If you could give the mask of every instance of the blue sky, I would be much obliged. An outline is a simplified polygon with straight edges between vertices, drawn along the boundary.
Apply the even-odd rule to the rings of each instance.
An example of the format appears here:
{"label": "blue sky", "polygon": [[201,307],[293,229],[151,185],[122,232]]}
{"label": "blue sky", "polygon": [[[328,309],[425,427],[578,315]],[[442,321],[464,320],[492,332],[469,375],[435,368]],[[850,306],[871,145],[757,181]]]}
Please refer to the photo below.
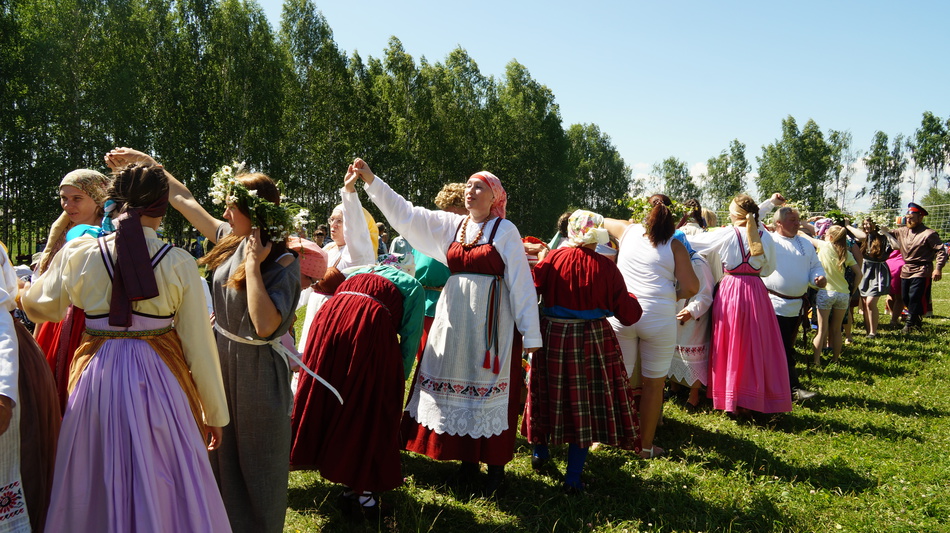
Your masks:
{"label": "blue sky", "polygon": [[[950,40],[946,32],[950,2],[927,1],[885,2],[799,1],[795,2],[685,1],[660,2],[497,1],[466,2],[410,0],[384,2],[376,0],[340,0],[316,4],[326,18],[341,50],[380,58],[391,35],[398,37],[409,55],[439,63],[456,47],[465,48],[484,74],[503,78],[506,63],[514,59],[526,66],[534,79],[553,90],[565,126],[576,123],[594,123],[607,133],[635,175],[645,175],[654,164],[672,155],[687,162],[695,176],[704,171],[706,161],[728,147],[734,137],[747,145],[746,154],[754,169],[762,147],[781,135],[781,120],[792,114],[801,128],[810,117],[826,132],[830,129],[851,131],[854,148],[866,152],[875,132],[912,135],[927,109],[945,120],[950,113]],[[282,0],[259,1],[274,26],[278,27]],[[856,208],[866,208],[863,201],[850,203]]]}

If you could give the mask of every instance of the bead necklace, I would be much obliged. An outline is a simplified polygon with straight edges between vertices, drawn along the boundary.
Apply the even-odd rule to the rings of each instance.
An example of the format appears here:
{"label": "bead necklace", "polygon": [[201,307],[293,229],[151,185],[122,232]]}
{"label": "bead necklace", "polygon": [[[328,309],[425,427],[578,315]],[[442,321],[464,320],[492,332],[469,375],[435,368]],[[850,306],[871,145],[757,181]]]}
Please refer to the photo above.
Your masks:
{"label": "bead necklace", "polygon": [[465,223],[463,224],[461,232],[461,245],[467,249],[471,248],[477,244],[483,235],[483,231],[484,227],[488,220],[487,219],[480,224],[479,225],[479,230],[477,234],[474,239],[470,242],[466,242],[466,232],[469,221],[473,221],[472,220],[471,214],[469,214]]}

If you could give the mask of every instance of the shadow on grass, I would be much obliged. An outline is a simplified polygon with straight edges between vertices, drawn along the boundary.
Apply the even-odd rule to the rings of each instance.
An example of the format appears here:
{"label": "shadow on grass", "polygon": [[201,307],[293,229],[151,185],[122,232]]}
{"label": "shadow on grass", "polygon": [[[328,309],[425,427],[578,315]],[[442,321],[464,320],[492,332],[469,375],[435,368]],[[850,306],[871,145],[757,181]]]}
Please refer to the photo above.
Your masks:
{"label": "shadow on grass", "polygon": [[[734,473],[739,467],[754,476],[772,476],[789,482],[804,481],[822,489],[837,490],[847,493],[861,493],[876,486],[875,482],[846,465],[844,461],[835,460],[815,466],[805,466],[789,463],[770,451],[748,440],[724,432],[712,431],[696,425],[682,423],[668,418],[664,430],[664,439],[681,438],[681,446],[689,446],[689,442],[699,442],[708,453],[700,451],[702,463],[706,467]],[[763,428],[796,434],[813,429],[810,424],[804,423],[799,416],[785,414]],[[852,426],[841,424],[840,432],[853,431]]]}
{"label": "shadow on grass", "polygon": [[[807,409],[814,411],[849,408],[859,409],[865,411],[872,411],[907,417],[943,417],[950,416],[950,411],[914,404],[903,403],[841,395],[828,394],[824,392],[802,405]],[[880,434],[887,439],[886,433]],[[825,424],[825,420],[818,423]],[[897,437],[906,437],[904,434]]]}

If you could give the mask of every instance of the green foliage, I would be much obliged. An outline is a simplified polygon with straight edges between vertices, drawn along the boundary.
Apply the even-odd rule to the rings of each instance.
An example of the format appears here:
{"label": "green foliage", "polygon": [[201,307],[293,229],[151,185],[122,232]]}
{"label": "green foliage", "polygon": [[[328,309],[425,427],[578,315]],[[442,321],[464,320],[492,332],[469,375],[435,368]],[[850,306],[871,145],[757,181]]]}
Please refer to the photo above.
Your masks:
{"label": "green foliage", "polygon": [[900,189],[901,177],[908,164],[903,151],[905,147],[903,136],[898,134],[894,139],[892,147],[888,148],[888,136],[883,132],[879,131],[875,133],[871,147],[865,160],[865,164],[868,170],[868,183],[873,204],[873,209],[886,209],[900,207]]}
{"label": "green foliage", "polygon": [[782,123],[782,137],[772,144],[763,146],[763,155],[757,158],[759,165],[759,175],[756,181],[758,189],[763,196],[777,191],[787,198],[798,200],[810,211],[820,211],[828,206],[824,192],[833,166],[832,155],[832,148],[825,140],[818,126],[813,120],[809,120],[800,132],[794,117],[788,116]]}
{"label": "green foliage", "polygon": [[660,163],[654,165],[651,171],[651,179],[659,186],[655,192],[661,192],[680,203],[692,198],[699,199],[701,195],[701,189],[697,186],[689,172],[687,163],[674,157],[670,157]]}
{"label": "green foliage", "polygon": [[[332,30],[311,0],[286,0],[278,33],[273,31],[258,3],[237,0],[62,0],[0,0],[0,69],[5,77],[0,89],[0,209],[6,223],[0,225],[0,239],[14,243],[13,255],[29,253],[61,210],[56,201],[58,180],[73,167],[104,169],[101,156],[114,146],[130,146],[152,153],[188,185],[199,201],[214,213],[221,211],[209,199],[210,176],[223,161],[241,160],[287,185],[284,194],[322,218],[339,202],[339,189],[347,166],[356,156],[363,157],[411,201],[427,206],[444,183],[462,181],[483,168],[500,176],[510,195],[508,214],[524,234],[544,232],[569,204],[617,215],[617,202],[627,191],[630,172],[605,133],[590,124],[568,139],[552,91],[531,77],[527,67],[512,61],[501,80],[482,75],[473,59],[460,47],[438,63],[412,59],[395,36],[379,58],[346,57],[334,43]],[[165,222],[165,233],[175,241],[188,230],[182,218],[171,212]],[[589,187],[577,188],[583,174]]]}
{"label": "green foliage", "polygon": [[751,166],[745,156],[745,145],[734,138],[730,143],[729,150],[723,150],[718,156],[708,159],[707,164],[707,174],[704,178],[704,195],[707,203],[706,207],[714,211],[727,209],[732,199],[746,189],[746,176],[751,170]]}
{"label": "green foliage", "polygon": [[827,143],[830,149],[831,164],[828,177],[826,195],[829,203],[844,208],[848,203],[847,190],[855,171],[854,165],[859,155],[852,148],[852,134],[846,131],[829,130]]}
{"label": "green foliage", "polygon": [[[941,173],[950,160],[950,152],[948,148],[950,141],[950,119],[948,119],[948,125],[944,125],[939,117],[935,116],[931,111],[925,111],[922,116],[921,125],[915,132],[914,137],[916,150],[914,154],[918,163],[929,171],[933,186],[936,186]],[[950,175],[947,180],[950,187]]]}
{"label": "green foliage", "polygon": [[598,213],[606,217],[626,219],[629,215],[624,208],[617,203],[617,198],[622,198],[628,193],[631,177],[631,171],[612,144],[609,137],[593,124],[580,125],[574,124],[567,130],[567,139],[569,144],[567,168],[575,170],[568,187],[569,195],[573,204]]}

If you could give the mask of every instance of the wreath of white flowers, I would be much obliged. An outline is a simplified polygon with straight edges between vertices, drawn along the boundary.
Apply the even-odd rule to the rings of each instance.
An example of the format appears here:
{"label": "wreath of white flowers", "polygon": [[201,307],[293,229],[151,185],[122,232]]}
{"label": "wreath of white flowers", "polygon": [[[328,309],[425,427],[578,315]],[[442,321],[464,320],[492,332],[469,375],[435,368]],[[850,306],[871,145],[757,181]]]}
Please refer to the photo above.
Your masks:
{"label": "wreath of white flowers", "polygon": [[[248,189],[236,179],[246,172],[244,162],[236,163],[223,166],[212,175],[212,186],[209,192],[214,205],[245,205],[250,214],[253,225],[261,229],[262,234],[275,241],[284,241],[292,232],[299,231],[308,221],[309,211],[296,204],[285,202],[282,196],[280,206],[258,196],[257,191]],[[278,183],[278,189],[283,190],[282,184]]]}

